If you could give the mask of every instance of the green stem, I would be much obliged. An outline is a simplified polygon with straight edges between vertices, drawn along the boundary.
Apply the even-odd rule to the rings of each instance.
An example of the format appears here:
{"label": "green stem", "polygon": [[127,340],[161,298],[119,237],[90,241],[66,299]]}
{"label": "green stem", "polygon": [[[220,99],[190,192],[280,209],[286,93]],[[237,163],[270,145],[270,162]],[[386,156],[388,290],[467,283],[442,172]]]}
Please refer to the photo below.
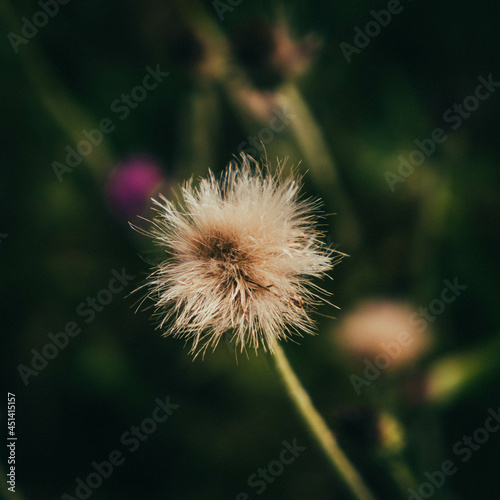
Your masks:
{"label": "green stem", "polygon": [[302,154],[305,164],[309,169],[313,180],[323,194],[325,199],[333,201],[342,215],[339,221],[339,240],[348,247],[356,249],[362,242],[363,238],[361,225],[357,217],[355,209],[348,196],[346,188],[342,184],[336,163],[329,151],[323,132],[297,87],[292,84],[287,84],[282,90],[292,111],[297,116],[289,123],[290,130]]}
{"label": "green stem", "polygon": [[[23,63],[23,68],[28,82],[32,85],[34,93],[37,97],[41,105],[54,122],[64,133],[69,141],[76,144],[82,139],[82,130],[96,127],[97,122],[91,115],[74,100],[62,81],[57,78],[42,50],[35,41],[31,41],[28,51],[22,45],[19,55]],[[99,146],[94,149],[89,155],[84,158],[96,180],[100,180],[106,176],[113,157],[108,141],[105,137]],[[9,31],[19,32],[20,28],[18,19],[14,9],[7,0],[0,5],[0,13],[3,17],[4,24]]]}
{"label": "green stem", "polygon": [[[292,84],[288,84],[280,89],[295,117],[289,123],[290,136],[311,174],[312,179],[325,198],[334,200],[335,205],[342,216],[337,225],[338,241],[342,241],[346,248],[357,249],[363,242],[362,227],[352,203],[347,194],[346,188],[341,184],[341,180],[338,170],[327,145],[326,140],[320,127],[298,89]],[[217,48],[219,53],[226,54],[228,50],[228,43],[224,33],[219,26],[207,12],[202,3],[197,0],[189,2],[176,0],[175,4],[184,18],[196,32],[208,34]],[[259,121],[255,114],[242,99],[238,92],[242,87],[242,83],[246,81],[243,71],[232,61],[230,71],[226,69],[220,72],[219,77],[223,88],[242,126],[252,134],[255,126]]]}
{"label": "green stem", "polygon": [[313,437],[326,456],[335,473],[350,493],[352,497],[358,500],[371,500],[375,498],[368,489],[360,475],[343,452],[331,430],[327,426],[324,420],[315,408],[310,398],[292,369],[281,346],[277,342],[273,347],[274,353],[269,356],[273,363],[295,408]]}
{"label": "green stem", "polygon": [[193,177],[199,174],[204,174],[207,166],[213,170],[216,153],[216,145],[220,130],[219,105],[217,91],[214,85],[210,83],[200,83],[191,91],[181,118],[179,142],[180,143],[179,168],[180,172],[190,172]]}
{"label": "green stem", "polygon": [[414,477],[410,469],[401,457],[391,457],[385,459],[388,465],[389,474],[395,485],[401,491],[401,498],[406,498],[408,494],[408,489],[411,488],[418,489],[418,483]]}

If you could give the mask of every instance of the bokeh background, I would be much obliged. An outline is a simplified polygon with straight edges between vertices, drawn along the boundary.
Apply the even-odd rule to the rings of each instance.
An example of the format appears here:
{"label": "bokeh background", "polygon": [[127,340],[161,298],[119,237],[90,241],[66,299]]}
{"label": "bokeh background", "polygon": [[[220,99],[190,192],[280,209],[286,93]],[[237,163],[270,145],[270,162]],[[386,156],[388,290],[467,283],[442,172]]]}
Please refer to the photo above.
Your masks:
{"label": "bokeh background", "polygon": [[[401,11],[347,62],[340,43],[354,44],[354,37],[388,2],[212,2],[143,0],[67,2],[25,43],[13,44],[9,33],[18,34],[41,8],[36,2],[3,0],[1,6],[0,81],[1,209],[0,238],[2,331],[0,338],[2,401],[0,408],[2,440],[6,437],[6,392],[15,393],[17,405],[17,495],[1,490],[6,498],[41,500],[75,496],[77,478],[83,479],[114,450],[122,451],[126,460],[91,494],[94,499],[235,499],[243,491],[251,498],[324,500],[344,498],[323,457],[303,430],[264,355],[234,356],[229,343],[193,362],[181,340],[162,339],[144,311],[134,312],[138,296],[127,295],[142,283],[158,255],[148,239],[132,231],[128,223],[145,224],[136,215],[148,215],[148,196],[160,192],[171,198],[179,181],[220,170],[243,149],[257,157],[265,156],[259,141],[263,141],[270,164],[286,157],[303,174],[306,194],[324,199],[325,234],[332,246],[349,255],[334,269],[329,287],[340,310],[324,305],[317,316],[319,333],[284,347],[316,404],[379,499],[405,498],[448,458],[459,470],[433,491],[433,499],[497,499],[500,433],[492,433],[465,464],[453,450],[456,443],[483,425],[490,409],[500,407],[499,255],[500,183],[498,128],[500,90],[495,91],[453,131],[442,114],[474,93],[479,77],[499,79],[500,7],[497,3],[403,1]],[[377,355],[372,338],[391,338],[409,308],[427,307],[454,278],[468,288],[436,315],[425,332],[408,327],[421,349],[400,358],[357,394],[352,382]],[[71,320],[83,329],[40,373],[23,383],[18,366],[32,367],[33,349],[39,352]],[[152,415],[156,398],[167,398],[180,407],[130,454],[120,436]],[[407,157],[438,126],[449,136],[420,166],[391,189],[385,172],[398,174],[399,156]],[[72,171],[56,176],[54,162],[65,163],[66,147],[74,147],[106,117],[116,126]],[[260,495],[246,480],[279,456],[285,439],[307,447]],[[113,271],[124,269],[134,279],[87,323],[77,307],[107,287]],[[158,66],[169,75],[155,88],[118,114],[113,103],[142,83],[147,70]],[[357,345],[349,345],[348,317],[366,300],[379,300],[354,324]],[[3,441],[0,462],[5,470],[7,455]]]}

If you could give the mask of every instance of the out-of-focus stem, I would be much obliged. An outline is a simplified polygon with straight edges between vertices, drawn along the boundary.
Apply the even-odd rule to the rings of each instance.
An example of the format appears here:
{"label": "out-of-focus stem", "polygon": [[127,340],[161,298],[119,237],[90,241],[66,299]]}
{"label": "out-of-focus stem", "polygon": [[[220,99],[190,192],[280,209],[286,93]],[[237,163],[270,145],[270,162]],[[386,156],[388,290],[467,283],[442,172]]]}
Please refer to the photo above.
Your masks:
{"label": "out-of-focus stem", "polygon": [[310,171],[313,180],[326,199],[333,199],[333,205],[339,208],[339,238],[347,247],[354,248],[360,244],[362,239],[362,230],[344,186],[342,186],[336,165],[329,151],[321,129],[297,87],[292,83],[283,88],[283,93],[288,102],[290,111],[295,115],[289,126],[293,136],[299,147],[305,162]]}
{"label": "out-of-focus stem", "polygon": [[219,105],[216,86],[210,82],[193,89],[189,96],[186,108],[181,119],[180,129],[181,133],[179,138],[180,144],[180,171],[189,172],[193,175],[205,173],[207,168],[214,168],[215,150],[220,127],[219,118]]}
{"label": "out-of-focus stem", "polygon": [[[18,55],[23,61],[24,70],[30,82],[42,105],[53,120],[65,133],[69,141],[76,143],[83,139],[81,130],[96,128],[97,124],[72,98],[61,82],[55,77],[34,39],[28,47],[21,46]],[[104,137],[99,146],[94,147],[92,152],[84,159],[92,170],[93,175],[100,179],[104,174],[111,163],[112,156],[108,148]],[[14,32],[20,32],[14,11],[8,0],[4,0],[1,11],[6,25]]]}
{"label": "out-of-focus stem", "polygon": [[[346,248],[354,249],[362,242],[362,230],[354,209],[347,195],[346,189],[341,184],[335,163],[329,151],[321,129],[295,85],[289,84],[279,89],[278,93],[286,99],[290,112],[295,115],[287,126],[302,158],[310,171],[312,179],[325,199],[333,201],[332,205],[338,208],[339,217],[337,234],[339,239]],[[218,75],[222,85],[240,121],[246,130],[253,134],[253,127],[260,119],[253,115],[252,109],[243,102],[238,92],[247,83],[240,68],[233,61],[230,72],[227,67]],[[204,32],[212,38],[215,45],[224,53],[228,52],[228,44],[224,34],[198,1],[184,2],[176,0],[175,5],[196,32]]]}
{"label": "out-of-focus stem", "polygon": [[403,498],[407,498],[409,488],[418,488],[418,484],[413,475],[410,469],[406,463],[399,457],[392,457],[387,459],[386,460],[389,468],[389,472],[395,484],[400,490]]}

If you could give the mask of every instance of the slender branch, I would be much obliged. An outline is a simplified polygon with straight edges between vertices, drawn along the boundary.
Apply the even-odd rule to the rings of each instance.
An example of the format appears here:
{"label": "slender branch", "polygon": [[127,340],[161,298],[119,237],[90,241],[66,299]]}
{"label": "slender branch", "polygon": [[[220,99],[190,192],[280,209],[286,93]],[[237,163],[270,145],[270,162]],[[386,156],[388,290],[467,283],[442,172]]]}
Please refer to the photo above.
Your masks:
{"label": "slender branch", "polygon": [[277,342],[273,347],[274,353],[269,356],[284,385],[287,392],[298,413],[303,420],[309,431],[326,456],[334,471],[354,499],[361,500],[374,500],[375,498],[368,489],[360,475],[343,452],[331,430],[327,426],[324,420],[315,408],[308,394],[295,374],[281,346]]}

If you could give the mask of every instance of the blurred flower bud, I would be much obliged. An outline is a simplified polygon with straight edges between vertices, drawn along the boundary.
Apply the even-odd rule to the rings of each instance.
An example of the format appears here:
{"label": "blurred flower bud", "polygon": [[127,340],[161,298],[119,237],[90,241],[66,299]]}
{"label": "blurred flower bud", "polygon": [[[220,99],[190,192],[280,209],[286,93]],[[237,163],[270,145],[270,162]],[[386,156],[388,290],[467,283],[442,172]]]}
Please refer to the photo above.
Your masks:
{"label": "blurred flower bud", "polygon": [[379,447],[388,453],[395,454],[402,452],[405,447],[405,434],[403,426],[390,413],[384,412],[380,414],[378,425],[380,440]]}
{"label": "blurred flower bud", "polygon": [[336,338],[338,344],[359,362],[366,362],[366,360],[375,365],[378,370],[392,371],[406,367],[421,357],[429,348],[431,341],[431,336],[427,328],[427,322],[422,321],[418,313],[409,304],[388,300],[372,300],[361,304],[343,318],[338,327]]}
{"label": "blurred flower bud", "polygon": [[283,102],[283,97],[280,93],[257,90],[255,88],[248,85],[241,85],[236,90],[236,94],[239,100],[249,112],[253,118],[263,125],[268,125],[271,119],[278,113],[286,114],[286,106]]}
{"label": "blurred flower bud", "polygon": [[233,34],[231,38],[233,54],[245,70],[249,78],[256,87],[261,88],[274,89],[282,84],[287,80],[299,75],[306,70],[313,56],[320,44],[320,40],[313,36],[308,36],[298,41],[292,39],[285,23],[275,24],[263,19],[253,19],[241,25]]}
{"label": "blurred flower bud", "polygon": [[110,205],[114,212],[121,218],[128,220],[142,214],[148,206],[151,196],[155,194],[157,190],[165,179],[161,167],[154,161],[146,157],[137,156],[129,158],[121,163],[115,168],[107,186],[107,198]]}

